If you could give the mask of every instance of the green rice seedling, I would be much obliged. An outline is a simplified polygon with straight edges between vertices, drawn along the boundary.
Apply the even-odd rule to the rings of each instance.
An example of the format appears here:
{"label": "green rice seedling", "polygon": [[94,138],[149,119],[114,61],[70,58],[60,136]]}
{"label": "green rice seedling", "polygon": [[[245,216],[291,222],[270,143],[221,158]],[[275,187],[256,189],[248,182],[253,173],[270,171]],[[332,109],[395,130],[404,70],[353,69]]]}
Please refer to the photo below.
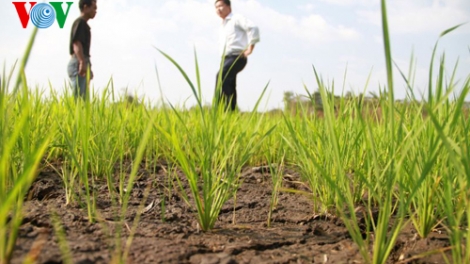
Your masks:
{"label": "green rice seedling", "polygon": [[[324,106],[325,122],[326,126],[325,133],[329,135],[326,139],[325,143],[327,143],[324,154],[326,160],[330,160],[330,164],[324,168],[327,170],[322,173],[326,180],[326,184],[334,195],[334,203],[339,214],[343,220],[354,241],[358,244],[360,252],[366,262],[369,262],[368,244],[370,240],[369,234],[366,229],[365,240],[362,236],[362,231],[359,227],[359,222],[355,212],[356,208],[354,202],[353,188],[350,187],[351,182],[345,170],[345,163],[346,152],[342,152],[340,146],[339,131],[345,131],[341,128],[341,119],[335,119],[334,104],[333,99],[327,94],[323,83],[315,71],[316,78],[319,85],[320,92]],[[366,220],[367,228],[371,225],[368,215],[371,213],[366,211],[364,216]],[[353,145],[353,147],[361,149],[360,144],[364,144],[367,140],[361,141],[357,140],[358,145]],[[347,125],[347,123],[342,124],[354,131],[354,125]],[[365,135],[364,131],[356,131],[357,135]]]}
{"label": "green rice seedling", "polygon": [[430,118],[443,145],[443,150],[446,155],[440,170],[443,180],[442,194],[440,198],[439,206],[445,218],[444,223],[449,234],[452,247],[452,263],[470,263],[469,254],[468,219],[469,193],[468,193],[470,182],[469,175],[469,161],[470,163],[469,142],[470,132],[468,124],[468,116],[462,115],[464,101],[470,90],[470,77],[467,77],[460,95],[454,104],[449,104],[446,98],[448,93],[440,100],[434,101],[433,105],[436,110],[440,107],[447,108],[445,111],[449,114],[442,119],[439,118],[439,111],[429,113]]}
{"label": "green rice seedling", "polygon": [[[437,171],[438,166],[437,162],[442,146],[436,132],[431,126],[429,120],[422,116],[424,103],[419,103],[414,94],[409,77],[407,78],[399,68],[399,70],[404,80],[408,85],[411,102],[404,110],[403,116],[407,124],[412,124],[406,126],[405,130],[412,131],[416,136],[410,140],[409,146],[409,162],[404,161],[403,168],[406,172],[400,179],[400,186],[408,192],[416,194],[411,199],[411,203],[409,209],[409,215],[414,226],[421,238],[426,238],[440,222],[436,204],[438,204],[438,196],[440,188],[441,180]],[[411,59],[410,68],[413,65]],[[411,76],[412,69],[408,75]]]}
{"label": "green rice seedling", "polygon": [[[52,93],[50,105],[51,113],[51,119],[57,124],[57,128],[52,134],[54,135],[50,146],[48,156],[46,160],[47,164],[51,168],[62,178],[62,182],[64,187],[66,202],[67,205],[73,203],[76,199],[78,180],[78,170],[76,167],[72,166],[74,162],[68,151],[74,148],[72,139],[76,137],[76,129],[73,129],[72,124],[71,125],[73,119],[66,115],[73,113],[72,107],[74,103],[70,96],[66,93],[65,97],[61,97],[55,93]],[[53,164],[48,161],[53,160],[60,160],[60,164]]]}
{"label": "green rice seedling", "polygon": [[[372,221],[374,230],[374,236],[372,258],[372,263],[385,263],[394,246],[401,229],[405,222],[406,207],[404,196],[404,191],[400,188],[396,197],[394,191],[397,185],[397,182],[402,171],[401,165],[408,153],[409,145],[407,141],[411,134],[404,131],[399,122],[403,119],[403,115],[399,115],[401,119],[397,123],[396,116],[392,62],[391,44],[389,34],[386,1],[381,0],[382,26],[387,74],[388,102],[384,106],[386,120],[385,127],[388,131],[388,138],[389,142],[388,155],[389,161],[382,174],[384,181],[379,183],[378,189],[384,196],[379,203],[379,212],[377,221]],[[396,212],[396,217],[394,221],[391,220]],[[398,202],[393,202],[395,197]]]}
{"label": "green rice seedling", "polygon": [[262,127],[257,128],[257,130],[262,131],[272,126],[276,126],[276,131],[267,136],[257,154],[253,155],[250,164],[258,165],[261,164],[265,164],[271,176],[272,185],[270,205],[268,212],[267,226],[270,227],[272,222],[272,215],[274,210],[278,207],[279,199],[279,195],[283,188],[283,182],[289,149],[283,137],[286,132],[282,122],[282,114],[273,113],[265,113],[262,118],[267,117],[264,122],[264,128]]}
{"label": "green rice seedling", "polygon": [[[427,162],[434,164],[436,176],[428,178],[420,196],[415,197],[415,203],[416,213],[411,217],[420,235],[425,236],[438,224],[442,222],[447,228],[452,246],[453,263],[465,263],[468,259],[468,250],[464,251],[463,241],[466,235],[462,229],[469,225],[464,220],[468,205],[468,198],[466,194],[468,187],[468,160],[468,118],[462,114],[465,98],[469,90],[469,76],[465,81],[459,95],[455,100],[451,100],[450,96],[455,89],[454,78],[456,66],[448,83],[444,85],[445,56],[441,59],[435,86],[433,88],[433,61],[439,40],[437,40],[431,60],[429,92],[436,92],[428,97],[428,101],[425,105],[425,111],[429,116],[427,137],[432,145],[438,145],[435,150],[439,155],[433,153],[434,157]],[[440,38],[460,27],[456,26],[441,33]],[[438,220],[439,215],[442,219]]]}
{"label": "green rice seedling", "polygon": [[[376,146],[375,136],[385,132],[372,122],[366,122],[360,113],[354,118],[354,112],[362,113],[358,105],[347,102],[340,102],[340,108],[335,107],[336,103],[332,92],[327,92],[325,85],[315,70],[315,74],[323,106],[324,118],[321,125],[313,125],[321,122],[306,118],[301,122],[295,123],[286,118],[286,124],[289,129],[290,137],[285,139],[297,155],[297,160],[300,164],[300,169],[304,179],[309,183],[313,197],[318,197],[325,214],[336,214],[340,216],[357,245],[366,263],[372,263],[369,244],[373,241],[371,231],[377,230],[388,223],[385,219],[386,212],[392,213],[391,198],[393,194],[390,182],[385,187],[381,187],[388,182],[379,182],[381,180],[394,175],[384,175],[388,164],[383,164],[378,158],[381,153],[376,153],[381,150]],[[381,219],[379,211],[379,220],[374,220],[373,210],[377,206],[383,207]],[[365,202],[361,201],[363,193],[367,193],[369,198]],[[311,129],[299,129],[298,123],[302,123]],[[359,216],[365,219],[364,227],[360,225]],[[316,141],[308,142],[309,138],[320,138]],[[389,199],[384,201],[383,194],[389,195]]]}
{"label": "green rice seedling", "polygon": [[[439,134],[450,136],[448,128],[444,133],[436,133],[430,122],[422,118],[422,106],[410,106],[397,104],[394,99],[393,87],[392,60],[385,1],[382,1],[383,26],[387,72],[387,92],[383,92],[377,101],[383,114],[382,118],[375,121],[356,113],[362,113],[364,101],[358,107],[341,100],[337,103],[315,70],[315,75],[323,103],[324,123],[317,123],[304,117],[302,122],[294,122],[288,118],[284,118],[290,134],[285,139],[296,155],[303,176],[308,182],[314,197],[319,197],[323,210],[337,212],[343,220],[366,263],[386,263],[401,230],[408,220],[406,215],[411,212],[411,218],[423,236],[427,234],[440,222],[436,209],[438,202],[436,196],[440,191],[441,175],[452,175],[451,171],[443,171],[441,166],[446,166],[446,155],[442,156],[442,145]],[[432,98],[433,106],[427,111],[437,113],[436,120],[450,119],[451,111],[449,102],[441,110],[437,106],[451,93],[440,87],[441,92]],[[360,225],[356,214],[362,212],[366,227]],[[361,201],[364,194],[368,194],[366,200]],[[440,68],[439,73],[441,81],[443,72]],[[451,83],[447,90],[453,90]],[[369,246],[372,242],[372,256]],[[454,238],[455,244],[460,239]],[[373,211],[378,208],[377,214]]]}
{"label": "green rice seedling", "polygon": [[[75,186],[76,190],[70,190],[69,193],[78,192],[80,199],[84,197],[88,215],[88,219],[91,223],[95,221],[96,203],[93,190],[94,182],[94,178],[89,176],[90,161],[91,121],[91,104],[90,100],[75,100],[70,97],[66,99],[66,108],[68,116],[65,123],[60,124],[60,129],[64,142],[59,145],[64,146],[65,159],[70,165],[69,171],[65,170],[70,177],[66,178],[71,181],[65,186]],[[74,172],[78,173],[78,186],[74,182]],[[85,193],[82,193],[83,186]],[[71,195],[70,199],[74,199]]]}
{"label": "green rice seedling", "polygon": [[[136,114],[142,111],[142,107],[135,105],[131,105],[122,98],[116,103],[109,103],[110,94],[115,93],[108,86],[104,91],[100,99],[95,99],[95,103],[92,104],[93,113],[92,117],[92,123],[90,135],[90,171],[92,176],[97,180],[106,179],[109,193],[112,198],[117,194],[119,198],[119,203],[121,203],[125,194],[125,190],[126,178],[125,180],[126,170],[124,164],[135,156],[133,153],[133,147],[127,147],[127,138],[133,137],[138,138],[141,137],[135,134],[129,135],[127,132],[129,128],[138,127],[135,133],[142,133],[141,126],[136,123],[141,123],[146,124],[145,120],[138,120],[142,122],[137,122],[133,119]],[[114,171],[116,164],[119,164],[120,170],[118,180],[119,190],[117,193],[115,187]]]}
{"label": "green rice seedling", "polygon": [[[395,192],[390,191],[395,189],[401,178],[401,175],[406,175],[405,157],[412,155],[411,149],[416,145],[412,142],[419,136],[413,136],[413,132],[418,134],[422,131],[417,125],[410,130],[405,130],[402,124],[404,120],[403,112],[400,113],[394,104],[393,83],[391,52],[388,30],[386,6],[385,1],[383,0],[382,5],[383,28],[388,82],[388,104],[383,104],[383,108],[388,114],[385,124],[389,132],[389,138],[390,146],[389,153],[390,161],[385,168],[383,176],[387,176],[377,190],[381,190],[380,186],[386,186],[380,193],[386,193],[384,202],[379,204],[379,213],[377,222],[372,221],[374,229],[374,239],[372,263],[384,263],[387,259],[394,245],[401,228],[405,224],[406,210],[409,205],[409,199],[413,200],[417,192],[421,187],[422,183],[427,179],[434,162],[434,155],[422,162],[423,168],[420,177],[415,183],[412,191],[406,196],[402,187]],[[430,144],[425,151],[435,154],[438,153],[438,145],[434,144]],[[427,219],[426,223],[426,228],[436,223],[431,220]],[[427,206],[420,205],[420,210],[429,210]],[[395,215],[395,219],[392,223],[390,219]],[[396,112],[399,116],[398,123],[396,119]],[[441,95],[438,93],[437,98]],[[396,199],[396,203],[392,201]],[[429,185],[423,188],[430,187]]]}
{"label": "green rice seedling", "polygon": [[[413,224],[419,235],[423,238],[427,237],[439,223],[439,215],[436,209],[436,205],[438,204],[439,190],[441,182],[440,177],[435,174],[435,165],[439,154],[442,147],[438,143],[434,137],[430,137],[431,140],[429,149],[433,149],[434,151],[430,153],[425,150],[429,150],[418,146],[421,143],[427,139],[419,138],[414,143],[414,149],[419,151],[411,151],[410,157],[414,157],[408,165],[410,169],[407,173],[411,178],[404,180],[410,189],[416,188],[416,195],[412,198],[410,210],[409,214]],[[417,181],[412,177],[415,175],[422,179],[426,175],[424,181],[419,186],[413,187]]]}
{"label": "green rice seedling", "polygon": [[[118,158],[119,166],[118,178],[119,184],[119,194],[118,192],[119,199],[119,203],[122,204],[125,193],[125,183],[126,183],[125,179],[127,169],[125,166],[127,159],[130,158],[130,152],[131,147],[130,147],[123,142],[130,136],[127,132],[128,126],[128,122],[130,122],[130,114],[126,111],[120,111],[119,115],[123,125],[120,130],[119,139],[120,137],[121,141],[116,143],[120,145],[119,160]],[[108,184],[109,188],[113,188],[112,179],[108,179]]]}
{"label": "green rice seedling", "polygon": [[[22,213],[23,200],[37,174],[37,169],[45,151],[50,138],[50,134],[40,135],[33,135],[28,123],[32,121],[31,106],[27,93],[25,80],[23,78],[23,90],[22,94],[12,101],[3,104],[0,110],[2,116],[5,116],[5,111],[16,103],[21,111],[14,115],[15,112],[11,112],[8,120],[12,120],[12,127],[1,131],[0,138],[4,139],[3,143],[0,147],[0,171],[2,176],[0,182],[0,238],[0,263],[9,263],[16,242],[17,234],[23,218]],[[27,138],[37,138],[36,142],[28,142]],[[2,99],[7,96],[6,93],[1,95]],[[2,93],[7,91],[2,89]]]}
{"label": "green rice seedling", "polygon": [[[118,117],[118,111],[117,107],[113,107],[108,104],[110,93],[109,88],[105,88],[101,97],[92,104],[92,110],[94,114],[91,116],[92,120],[91,133],[92,136],[90,156],[90,169],[91,173],[96,179],[105,178],[112,183],[112,176],[115,163],[117,162],[121,144],[118,144],[120,133],[116,133],[116,131],[120,131],[123,127],[121,121]],[[108,188],[111,194],[111,187],[108,183]]]}
{"label": "green rice seedling", "polygon": [[[90,152],[91,112],[91,103],[89,99],[84,101],[78,100],[76,111],[78,118],[77,127],[79,131],[79,136],[81,151],[75,155],[80,155],[80,160],[77,165],[81,184],[85,187],[85,199],[87,207],[88,216],[89,222],[93,223],[95,221],[96,211],[96,201],[94,191],[94,178],[89,176]],[[91,180],[91,187],[90,184],[90,178]]]}
{"label": "green rice seedling", "polygon": [[[10,104],[11,97],[8,92],[8,88],[14,71],[14,66],[8,75],[7,75],[4,67],[3,71],[3,75],[1,75],[0,90],[0,108],[1,112],[0,125],[0,131],[1,135],[6,135],[6,134],[10,128],[8,127],[12,124],[8,121],[13,118],[8,118],[12,115],[11,111]],[[6,139],[8,138],[2,136],[0,139],[0,146],[6,145]],[[3,185],[7,185],[6,184],[7,177],[3,177],[1,180],[3,181]]]}
{"label": "green rice seedling", "polygon": [[[443,165],[447,167],[441,168],[441,172],[444,173],[443,181],[444,185],[440,199],[440,207],[445,217],[444,224],[450,237],[450,241],[452,245],[452,263],[468,263],[468,252],[463,251],[468,249],[468,238],[464,238],[468,231],[463,231],[468,228],[468,220],[464,219],[467,216],[466,211],[468,211],[468,175],[465,171],[465,164],[462,163],[468,161],[468,152],[463,155],[462,149],[457,146],[457,141],[445,132],[448,128],[449,124],[439,124],[435,117],[431,116],[436,127],[439,132],[444,145],[445,149],[449,156]],[[468,148],[468,145],[463,147]],[[465,239],[467,243],[464,244]]]}
{"label": "green rice seedling", "polygon": [[[270,204],[268,213],[267,226],[268,228],[271,227],[272,215],[273,211],[275,210],[278,205],[279,197],[279,193],[282,186],[285,164],[284,165],[285,155],[285,151],[278,151],[278,155],[271,156],[267,155],[266,160],[267,160],[272,181],[272,190]],[[280,163],[274,163],[278,161]]]}
{"label": "green rice seedling", "polygon": [[289,132],[289,137],[285,139],[287,144],[295,155],[292,159],[296,161],[302,176],[302,179],[307,182],[312,192],[313,208],[314,213],[326,214],[334,207],[334,192],[326,187],[327,185],[322,174],[322,170],[325,160],[321,155],[325,152],[322,142],[324,142],[324,125],[316,119],[310,120],[305,117],[292,119],[286,116],[285,118],[286,126]]}
{"label": "green rice seedling", "polygon": [[62,178],[64,186],[66,202],[67,205],[74,201],[75,201],[75,194],[76,186],[78,178],[78,172],[77,168],[69,166],[67,160],[65,160],[62,166],[61,171],[57,171],[58,173]]}
{"label": "green rice seedling", "polygon": [[[173,107],[173,113],[166,112],[167,123],[171,126],[166,128],[157,127],[160,133],[167,141],[174,155],[174,160],[185,175],[190,187],[192,196],[198,215],[198,221],[201,229],[205,231],[213,228],[222,207],[229,198],[233,197],[239,186],[239,174],[241,170],[258,148],[263,140],[273,129],[264,134],[260,134],[252,129],[260,126],[260,121],[255,122],[254,113],[248,115],[248,118],[244,118],[239,114],[224,111],[223,106],[215,103],[213,109],[207,110],[202,105],[202,97],[199,76],[199,69],[196,54],[195,57],[196,67],[197,89],[193,84],[185,72],[171,57],[160,51],[163,55],[177,67],[190,86],[198,102],[198,111],[191,111],[185,116]],[[177,178],[182,191],[183,198],[190,204],[189,195],[185,193],[181,180]]]}
{"label": "green rice seedling", "polygon": [[[243,166],[248,160],[259,144],[263,137],[239,131],[233,124],[246,125],[235,115],[229,114],[220,109],[219,116],[215,116],[218,120],[211,120],[208,126],[200,125],[195,133],[190,132],[188,120],[180,119],[179,129],[168,130],[159,128],[161,134],[172,144],[174,149],[175,161],[184,173],[188,181],[198,214],[199,226],[204,230],[212,229],[224,203],[235,194],[239,184],[238,176]],[[181,182],[177,177],[185,199],[189,203],[189,196],[185,194]],[[249,138],[248,142],[244,142],[245,138]],[[194,130],[195,126],[190,126]]]}
{"label": "green rice seedling", "polygon": [[[2,175],[0,181],[0,238],[0,263],[9,263],[16,243],[17,234],[23,218],[22,213],[23,200],[26,193],[33,182],[37,174],[37,169],[50,139],[50,134],[36,135],[34,131],[30,130],[29,124],[33,122],[32,109],[32,104],[29,100],[28,89],[24,72],[36,35],[38,29],[34,29],[23,58],[19,66],[19,73],[12,95],[8,95],[8,87],[13,71],[7,77],[4,68],[0,89],[0,174]],[[30,142],[29,138],[35,138],[36,142]],[[22,88],[22,92],[18,97],[18,90]]]}

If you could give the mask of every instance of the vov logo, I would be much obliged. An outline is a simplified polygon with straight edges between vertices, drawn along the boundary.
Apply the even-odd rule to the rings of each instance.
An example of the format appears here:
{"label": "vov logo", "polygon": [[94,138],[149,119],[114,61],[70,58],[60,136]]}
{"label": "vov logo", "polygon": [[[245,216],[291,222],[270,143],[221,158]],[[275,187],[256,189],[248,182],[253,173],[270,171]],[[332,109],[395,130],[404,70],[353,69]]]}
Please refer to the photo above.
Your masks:
{"label": "vov logo", "polygon": [[26,2],[12,2],[15,7],[17,12],[23,28],[27,28],[29,20],[38,28],[44,29],[51,27],[56,19],[60,28],[63,28],[73,2],[65,2],[67,5],[67,9],[65,13],[62,8],[63,2],[53,2],[45,3],[29,2],[30,6],[29,14],[26,9]]}

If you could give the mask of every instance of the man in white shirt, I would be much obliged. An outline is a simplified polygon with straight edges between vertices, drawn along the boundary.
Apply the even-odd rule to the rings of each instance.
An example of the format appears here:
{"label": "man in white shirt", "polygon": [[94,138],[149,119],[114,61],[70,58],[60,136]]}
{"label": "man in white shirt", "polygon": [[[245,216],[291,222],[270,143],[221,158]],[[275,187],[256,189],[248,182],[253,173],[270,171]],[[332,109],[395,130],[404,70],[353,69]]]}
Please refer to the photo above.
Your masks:
{"label": "man in white shirt", "polygon": [[[232,14],[231,4],[230,0],[216,0],[215,4],[216,12],[223,20],[220,29],[220,35],[219,40],[221,57],[222,55],[224,60],[221,79],[222,83],[221,92],[218,98],[223,100],[227,110],[229,109],[233,111],[236,109],[237,100],[236,85],[236,77],[239,72],[243,70],[247,63],[247,57],[252,54],[255,44],[260,41],[259,30],[251,21],[240,15]],[[219,72],[217,75],[216,87],[219,87]]]}

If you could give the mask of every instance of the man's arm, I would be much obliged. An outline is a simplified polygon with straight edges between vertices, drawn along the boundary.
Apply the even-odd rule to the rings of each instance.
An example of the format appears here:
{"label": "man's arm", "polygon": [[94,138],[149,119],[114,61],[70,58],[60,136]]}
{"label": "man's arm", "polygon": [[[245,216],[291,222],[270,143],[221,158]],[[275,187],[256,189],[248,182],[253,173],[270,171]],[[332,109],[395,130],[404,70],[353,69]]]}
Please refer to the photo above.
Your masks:
{"label": "man's arm", "polygon": [[239,24],[243,29],[246,33],[248,38],[248,46],[244,52],[244,56],[247,57],[252,54],[253,51],[256,43],[258,43],[260,40],[259,28],[250,20],[243,17],[244,18],[240,19]]}
{"label": "man's arm", "polygon": [[73,50],[76,57],[79,63],[78,74],[83,77],[85,77],[86,76],[87,66],[84,56],[82,43],[78,41],[74,41],[73,44]]}

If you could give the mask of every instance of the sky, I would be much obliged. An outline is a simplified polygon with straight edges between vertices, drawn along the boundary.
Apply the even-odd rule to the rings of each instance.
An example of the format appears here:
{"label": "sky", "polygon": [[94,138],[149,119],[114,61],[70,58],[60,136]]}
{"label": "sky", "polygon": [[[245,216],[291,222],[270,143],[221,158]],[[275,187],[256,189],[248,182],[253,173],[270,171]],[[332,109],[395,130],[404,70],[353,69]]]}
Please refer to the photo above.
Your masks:
{"label": "sky", "polygon": [[[247,66],[237,77],[238,104],[241,110],[252,111],[266,85],[267,91],[260,104],[260,111],[283,107],[283,94],[288,91],[301,95],[305,94],[305,87],[310,91],[317,90],[313,66],[329,86],[334,83],[336,94],[347,93],[375,93],[386,84],[385,64],[379,0],[232,0],[232,12],[243,15],[252,21],[260,28],[261,40],[248,60]],[[123,95],[126,91],[155,104],[162,101],[181,107],[189,107],[196,104],[191,89],[177,69],[157,49],[161,50],[177,61],[196,84],[195,53],[199,66],[203,99],[207,104],[212,100],[217,72],[220,64],[220,55],[218,49],[218,29],[222,20],[215,14],[214,0],[98,0],[98,12],[95,19],[88,21],[92,31],[91,58],[95,77],[91,84],[95,93],[101,94],[111,81],[116,95]],[[389,25],[393,58],[399,69],[408,74],[412,57],[414,68],[413,89],[416,94],[425,94],[428,86],[429,67],[434,46],[442,31],[459,24],[467,23],[440,40],[437,51],[436,66],[445,52],[445,76],[449,80],[458,61],[455,80],[457,93],[470,73],[470,12],[470,0],[394,0],[388,1]],[[67,64],[70,58],[68,51],[70,31],[73,22],[79,15],[78,0],[74,0],[63,30],[55,23],[49,28],[39,30],[26,71],[30,89],[39,89],[46,96],[51,93],[51,89],[60,94],[68,89]],[[31,21],[26,29],[22,27],[14,6],[10,0],[0,0],[0,62],[8,72],[21,57],[34,27]],[[406,86],[395,67],[394,73],[396,98],[403,99],[406,95]]]}

